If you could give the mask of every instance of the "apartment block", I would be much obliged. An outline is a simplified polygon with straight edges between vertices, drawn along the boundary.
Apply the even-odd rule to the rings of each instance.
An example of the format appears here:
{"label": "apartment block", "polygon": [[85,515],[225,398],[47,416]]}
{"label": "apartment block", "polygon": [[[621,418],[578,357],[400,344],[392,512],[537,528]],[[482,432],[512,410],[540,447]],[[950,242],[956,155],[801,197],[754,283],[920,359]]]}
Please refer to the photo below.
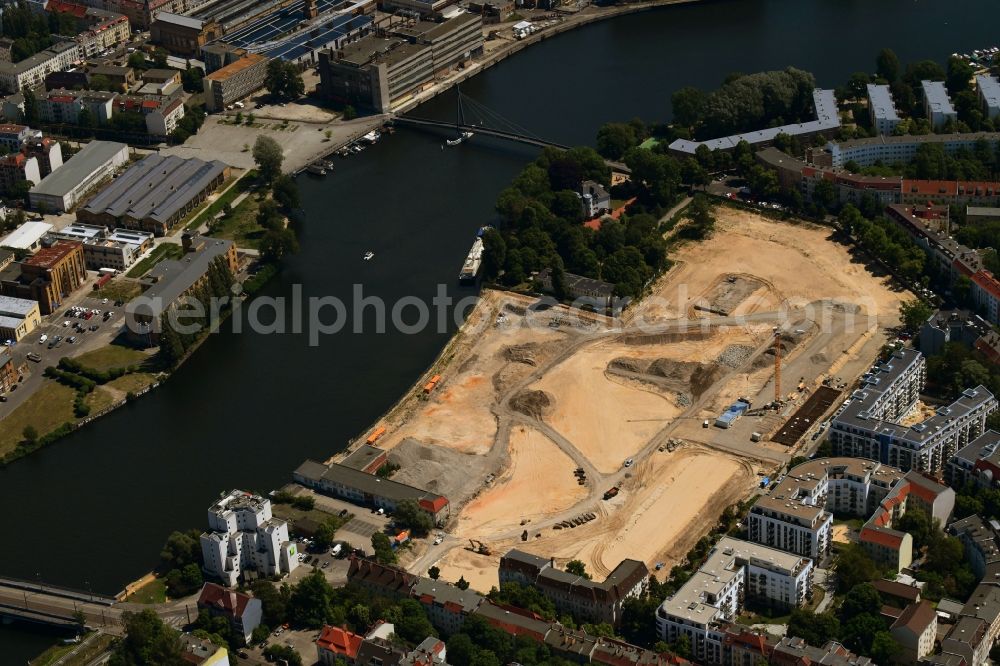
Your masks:
{"label": "apartment block", "polygon": [[741,609],[745,599],[750,598],[785,608],[795,608],[805,602],[809,593],[813,563],[811,559],[753,543],[724,536],[710,552],[705,562],[679,590],[661,604],[656,613],[657,630],[662,641],[673,642],[685,634],[690,642],[692,659],[704,663],[721,663],[727,624],[733,620]]}
{"label": "apartment block", "polygon": [[622,606],[627,599],[640,597],[648,584],[649,571],[645,564],[636,560],[624,559],[601,583],[555,568],[554,559],[546,559],[514,548],[501,558],[499,569],[499,579],[501,583],[514,582],[537,588],[554,603],[558,610],[596,621],[617,625],[621,618]]}
{"label": "apartment block", "polygon": [[289,573],[298,566],[297,547],[289,538],[288,527],[285,521],[273,518],[270,501],[260,496],[234,489],[208,509],[209,531],[202,534],[200,539],[206,572],[220,579],[229,587],[235,586],[245,570],[255,571],[264,576],[274,576]]}
{"label": "apartment block", "polygon": [[948,463],[944,473],[945,480],[955,489],[961,489],[970,483],[987,488],[995,487],[1000,480],[1000,433],[993,430],[988,430],[973,440],[966,446],[958,450]]}
{"label": "apartment block", "polygon": [[248,53],[238,60],[210,73],[203,79],[206,107],[209,112],[221,112],[229,105],[245,98],[263,87],[266,76],[269,59],[263,55]]}
{"label": "apartment block", "polygon": [[868,84],[867,89],[869,105],[869,114],[872,125],[879,134],[886,135],[891,135],[900,122],[900,118],[897,112],[889,85]]}
{"label": "apartment block", "polygon": [[55,44],[47,49],[16,63],[0,62],[0,89],[10,93],[20,92],[25,86],[33,88],[43,84],[46,75],[52,72],[67,70],[80,58],[80,51],[78,45],[71,41],[63,41]]}
{"label": "apartment block", "polygon": [[924,80],[920,82],[926,116],[932,127],[936,129],[940,128],[949,122],[957,121],[957,113],[953,106],[946,88],[943,82]]}
{"label": "apartment block", "polygon": [[860,385],[832,418],[829,437],[835,455],[873,459],[906,470],[913,469],[934,474],[942,474],[947,463],[956,452],[984,432],[986,419],[997,407],[997,399],[983,386],[966,389],[956,401],[947,407],[938,408],[935,414],[926,420],[906,426],[899,423],[914,407],[925,380],[925,361],[923,355],[913,349],[901,349],[892,353],[887,360],[878,363],[860,379]]}
{"label": "apartment block", "polygon": [[976,81],[977,89],[980,100],[982,104],[984,115],[990,119],[994,119],[1000,116],[1000,81],[997,77],[989,75],[976,75]]}

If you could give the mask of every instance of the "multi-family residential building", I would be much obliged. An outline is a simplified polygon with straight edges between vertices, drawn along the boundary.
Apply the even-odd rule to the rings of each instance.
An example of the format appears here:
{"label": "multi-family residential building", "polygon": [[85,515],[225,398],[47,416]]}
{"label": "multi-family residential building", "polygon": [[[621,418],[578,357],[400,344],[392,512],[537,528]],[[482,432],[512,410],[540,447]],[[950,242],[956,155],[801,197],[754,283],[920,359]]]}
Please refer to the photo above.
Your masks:
{"label": "multi-family residential building", "polygon": [[921,84],[922,96],[926,116],[932,127],[936,129],[941,128],[946,124],[957,120],[957,113],[954,108],[944,83],[939,81],[922,80]]}
{"label": "multi-family residential building", "polygon": [[921,326],[918,336],[920,352],[926,356],[936,355],[942,352],[946,344],[953,343],[959,343],[969,348],[973,347],[978,340],[989,332],[990,328],[988,323],[979,316],[968,310],[938,310],[932,314]]}
{"label": "multi-family residential building", "polygon": [[26,140],[21,149],[22,153],[27,157],[37,159],[41,176],[46,177],[63,165],[61,146],[59,142],[48,137],[40,137],[34,134]]}
{"label": "multi-family residential building", "polygon": [[889,85],[868,84],[867,89],[870,119],[875,130],[881,135],[891,135],[901,121],[894,103]]}
{"label": "multi-family residential building", "polygon": [[411,596],[423,605],[430,621],[437,629],[447,635],[451,635],[459,631],[467,616],[473,613],[485,599],[471,589],[463,590],[442,581],[421,577],[415,583],[410,591]]}
{"label": "multi-family residential building", "polygon": [[821,664],[833,666],[879,666],[869,658],[854,654],[843,645],[833,640],[829,641],[821,648],[809,645],[803,638],[785,636],[781,639],[771,652],[769,663],[775,666],[803,666],[811,664]]}
{"label": "multi-family residential building", "polygon": [[721,663],[726,626],[740,611],[745,599],[751,598],[783,608],[795,608],[805,602],[809,593],[813,563],[811,559],[754,543],[723,536],[712,550],[703,564],[679,590],[661,604],[656,613],[657,630],[662,641],[673,642],[686,635],[691,647],[691,657],[698,661],[710,663]]}
{"label": "multi-family residential building", "polygon": [[220,112],[233,103],[249,96],[264,86],[269,58],[265,56],[253,53],[248,53],[238,60],[212,72],[203,78],[206,107],[209,112]]}
{"label": "multi-family residential building", "polygon": [[0,62],[0,89],[10,93],[20,92],[25,87],[33,88],[42,84],[47,74],[68,69],[80,58],[80,51],[76,42],[66,41],[57,43],[47,49],[16,63],[8,63]]}
{"label": "multi-family residential building", "polygon": [[239,637],[244,644],[249,644],[253,631],[262,623],[262,604],[260,600],[248,594],[228,589],[222,586],[210,582],[203,585],[197,604],[199,610],[205,610],[212,616],[225,618],[229,623],[231,636]]}
{"label": "multi-family residential building", "polygon": [[177,127],[179,122],[185,116],[185,108],[182,99],[178,98],[164,104],[155,110],[145,115],[147,131],[150,135],[165,137],[173,133]]}
{"label": "multi-family residential building", "polygon": [[19,152],[0,157],[0,192],[23,194],[23,188],[37,186],[42,180],[41,172],[38,160],[34,157],[29,157]]}
{"label": "multi-family residential building", "polygon": [[38,302],[31,300],[7,296],[0,296],[0,339],[17,342],[33,331],[41,323],[41,315]]}
{"label": "multi-family residential building", "polygon": [[25,125],[13,124],[0,124],[0,150],[6,153],[18,152],[24,143],[32,133],[31,128]]}
{"label": "multi-family residential building", "polygon": [[244,570],[253,570],[265,576],[274,576],[289,573],[298,566],[297,545],[289,539],[287,522],[273,517],[270,500],[260,496],[234,489],[208,509],[209,530],[200,536],[205,569],[207,573],[222,580],[225,585],[232,587],[238,582]]}
{"label": "multi-family residential building", "polygon": [[718,150],[728,151],[734,149],[740,142],[745,141],[753,147],[764,148],[768,146],[781,134],[802,138],[807,138],[826,133],[833,133],[839,128],[841,123],[834,90],[816,88],[813,92],[813,100],[817,119],[803,123],[798,123],[728,136],[701,142],[678,138],[669,145],[669,151],[676,156],[683,157],[694,156],[699,147],[704,146],[713,151]]}
{"label": "multi-family residential building", "polygon": [[982,104],[984,115],[991,119],[1000,117],[1000,80],[994,76],[984,74],[976,76],[976,81],[979,98]]}
{"label": "multi-family residential building", "polygon": [[601,622],[617,625],[621,618],[622,607],[626,600],[642,596],[648,582],[649,570],[643,562],[627,559],[620,562],[604,581],[598,582],[555,568],[554,559],[543,558],[514,548],[501,558],[499,569],[499,583],[514,582],[537,588],[545,596],[551,600],[559,611]]}
{"label": "multi-family residential building", "polygon": [[69,14],[86,24],[86,28],[75,37],[82,57],[92,57],[108,49],[128,41],[131,36],[131,29],[128,19],[125,15],[94,7],[90,7],[61,0],[48,0],[45,6],[46,11]]}
{"label": "multi-family residential building", "polygon": [[828,143],[823,151],[813,151],[813,161],[816,165],[837,168],[842,168],[850,161],[862,167],[872,166],[877,162],[888,164],[905,164],[912,161],[921,145],[931,143],[940,145],[947,154],[953,154],[961,149],[972,150],[978,142],[984,141],[994,150],[1000,140],[1000,133],[962,133],[892,136],[881,136]]}
{"label": "multi-family residential building", "polygon": [[591,180],[582,181],[579,194],[581,202],[582,212],[585,219],[591,219],[601,214],[611,210],[611,198],[610,194],[601,184]]}
{"label": "multi-family residential building", "polygon": [[939,475],[955,452],[965,446],[984,431],[986,419],[997,407],[997,399],[983,386],[966,389],[958,399],[947,407],[940,407],[932,417],[905,427],[900,422],[914,407],[925,380],[925,359],[917,350],[901,349],[895,351],[884,361],[878,363],[860,379],[860,384],[831,420],[829,440],[836,455],[874,459],[905,470],[913,469]]}
{"label": "multi-family residential building", "polygon": [[3,295],[38,301],[41,314],[51,314],[61,305],[65,298],[82,284],[86,278],[86,271],[82,243],[63,240],[47,247],[43,247],[30,257],[19,263],[15,263],[0,273],[0,291]]}
{"label": "multi-family residential building", "polygon": [[944,476],[949,485],[956,489],[961,489],[971,483],[982,487],[993,488],[1000,482],[1000,432],[993,430],[988,430],[956,452],[949,461],[945,469]]}

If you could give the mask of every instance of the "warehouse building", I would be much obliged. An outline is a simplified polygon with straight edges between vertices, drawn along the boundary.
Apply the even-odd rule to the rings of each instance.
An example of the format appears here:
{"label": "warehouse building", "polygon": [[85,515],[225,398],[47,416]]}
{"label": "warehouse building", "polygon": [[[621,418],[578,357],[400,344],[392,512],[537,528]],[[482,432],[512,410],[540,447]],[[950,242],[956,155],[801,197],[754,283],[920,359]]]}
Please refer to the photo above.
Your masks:
{"label": "warehouse building", "polygon": [[7,296],[0,296],[0,338],[17,342],[33,331],[41,323],[41,316],[38,302],[32,300]]}
{"label": "warehouse building", "polygon": [[439,495],[342,465],[334,463],[328,466],[308,459],[293,474],[294,480],[304,486],[360,504],[378,507],[390,512],[394,511],[397,505],[404,500],[412,500],[421,508],[432,516],[437,524],[442,524],[450,516],[450,503],[444,496]]}
{"label": "warehouse building", "polygon": [[34,251],[41,247],[41,241],[54,226],[45,222],[35,221],[26,221],[5,237],[0,240],[0,247],[5,247],[20,250]]}
{"label": "warehouse building", "polygon": [[98,225],[110,228],[117,226],[144,231],[159,236],[166,234],[223,183],[229,174],[229,167],[218,160],[208,162],[195,158],[186,159],[175,156],[164,156],[154,152],[132,166],[77,211],[77,220],[83,223]]}
{"label": "warehouse building", "polygon": [[51,212],[61,212],[73,209],[89,191],[103,180],[110,177],[117,168],[127,163],[129,156],[128,146],[122,143],[105,141],[92,141],[60,168],[52,173],[31,189],[29,196],[30,204],[36,209],[42,207]]}
{"label": "warehouse building", "polygon": [[209,74],[203,79],[206,107],[209,112],[219,112],[234,102],[244,99],[263,87],[267,71],[268,57],[253,53],[249,53],[240,59]]}
{"label": "warehouse building", "polygon": [[889,85],[868,84],[867,89],[869,104],[869,113],[873,128],[881,135],[891,135],[900,122],[900,118],[894,104]]}
{"label": "warehouse building", "polygon": [[156,14],[151,27],[151,41],[163,47],[172,53],[183,56],[198,57],[204,45],[222,35],[217,26],[212,20],[204,20],[163,11]]}

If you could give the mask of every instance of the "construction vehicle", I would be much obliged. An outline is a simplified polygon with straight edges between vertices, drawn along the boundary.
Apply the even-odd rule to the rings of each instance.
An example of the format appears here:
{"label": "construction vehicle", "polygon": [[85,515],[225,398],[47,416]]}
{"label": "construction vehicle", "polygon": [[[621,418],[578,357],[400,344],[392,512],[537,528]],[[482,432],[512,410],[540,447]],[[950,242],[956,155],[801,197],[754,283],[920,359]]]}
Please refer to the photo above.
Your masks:
{"label": "construction vehicle", "polygon": [[603,495],[603,500],[608,500],[616,496],[619,492],[619,487],[612,487],[606,491]]}
{"label": "construction vehicle", "polygon": [[488,556],[492,554],[491,550],[486,544],[481,541],[473,539],[469,539],[470,543],[472,552],[479,554]]}

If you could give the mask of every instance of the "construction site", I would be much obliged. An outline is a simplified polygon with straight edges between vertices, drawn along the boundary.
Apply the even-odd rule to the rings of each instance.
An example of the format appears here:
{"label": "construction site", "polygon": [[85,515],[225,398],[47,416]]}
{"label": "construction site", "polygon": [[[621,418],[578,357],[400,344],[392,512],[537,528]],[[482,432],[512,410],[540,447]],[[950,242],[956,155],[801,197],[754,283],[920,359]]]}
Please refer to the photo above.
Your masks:
{"label": "construction site", "polygon": [[392,479],[448,496],[453,511],[436,543],[418,543],[404,555],[402,563],[420,574],[436,564],[447,581],[463,577],[481,591],[496,585],[499,556],[515,547],[563,562],[578,558],[595,577],[603,577],[626,556],[642,560],[664,576],[710,528],[724,509],[758,491],[763,476],[773,476],[791,456],[807,450],[840,397],[874,360],[885,341],[885,329],[898,324],[898,304],[911,296],[893,286],[887,276],[874,275],[848,248],[832,241],[830,228],[775,222],[748,212],[719,207],[715,234],[707,240],[677,249],[673,268],[656,283],[652,293],[615,320],[558,306],[537,308],[538,298],[485,289],[474,311],[425,378],[372,430],[399,469]]}

